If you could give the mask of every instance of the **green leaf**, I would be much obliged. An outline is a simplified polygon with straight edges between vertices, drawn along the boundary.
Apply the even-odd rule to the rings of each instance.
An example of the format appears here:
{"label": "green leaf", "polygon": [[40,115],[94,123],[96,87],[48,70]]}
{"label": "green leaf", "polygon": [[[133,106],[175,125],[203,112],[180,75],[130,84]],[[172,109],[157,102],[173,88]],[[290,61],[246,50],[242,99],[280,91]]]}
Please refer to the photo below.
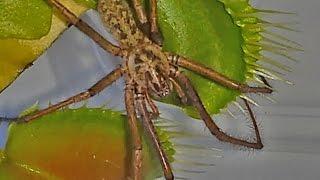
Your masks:
{"label": "green leaf", "polygon": [[95,9],[97,5],[98,0],[74,0],[75,2],[80,3],[86,6],[86,7]]}
{"label": "green leaf", "polygon": [[[232,18],[225,9],[224,4],[218,1],[212,0],[178,0],[174,1],[166,0],[158,0],[159,23],[164,37],[164,47],[165,49],[190,58],[195,61],[199,62],[239,82],[244,82],[246,73],[246,64],[243,58],[244,54],[242,50],[242,46],[243,40],[240,28],[234,23]],[[189,71],[185,71],[198,92],[205,106],[210,114],[216,114],[230,102],[236,99],[239,93],[221,86]],[[183,108],[188,114],[194,117],[199,117],[193,108],[188,106]],[[178,105],[177,97],[170,96],[165,102]]]}
{"label": "green leaf", "polygon": [[42,0],[0,0],[0,38],[13,38],[34,39],[38,39],[45,35],[49,32],[51,24],[52,9],[47,5],[46,1]]}
{"label": "green leaf", "polygon": [[35,103],[30,107],[25,110],[21,113],[20,113],[19,117],[22,117],[30,114],[35,112],[39,110],[39,105],[38,101]]}
{"label": "green leaf", "polygon": [[[30,123],[12,124],[9,129],[9,137],[4,152],[4,157],[0,165],[0,179],[30,179],[34,178],[39,179],[71,179],[107,179],[111,177],[114,179],[124,179],[126,168],[130,161],[128,158],[132,150],[126,117],[117,112],[99,108],[93,109],[81,108],[75,110],[65,109],[43,117]],[[153,158],[155,155],[152,146],[148,141],[144,141],[144,174],[149,178],[153,178],[161,173],[161,168],[158,161]],[[171,150],[171,148],[167,147],[165,148]]]}
{"label": "green leaf", "polygon": [[[37,14],[37,18],[41,16],[49,18],[45,21],[50,23],[50,31],[44,36],[39,39],[30,40],[26,39],[29,36],[23,36],[24,39],[9,38],[3,39],[0,38],[0,93],[9,85],[14,81],[19,74],[42,54],[63,31],[67,28],[67,24],[58,12],[54,12],[51,17],[51,10],[48,14]],[[88,7],[70,0],[60,0],[61,4],[62,3],[78,16],[88,9]],[[30,20],[25,22],[20,22],[19,26],[21,31],[25,31],[29,27],[37,27],[37,25]],[[8,1],[6,0],[4,1],[0,1],[1,6],[5,5],[4,9],[8,9],[7,5],[3,3]],[[12,10],[15,14],[19,14],[22,10],[17,7],[17,10]],[[0,15],[4,11],[2,7],[0,7]],[[6,35],[0,31],[0,37]],[[2,16],[0,18],[0,24],[3,23]],[[47,4],[45,9],[51,9]],[[28,13],[28,10],[25,9],[23,13]],[[34,1],[29,1],[23,0],[23,2],[32,2]],[[5,27],[1,26],[0,25],[0,29]],[[16,1],[10,1],[12,3]]]}

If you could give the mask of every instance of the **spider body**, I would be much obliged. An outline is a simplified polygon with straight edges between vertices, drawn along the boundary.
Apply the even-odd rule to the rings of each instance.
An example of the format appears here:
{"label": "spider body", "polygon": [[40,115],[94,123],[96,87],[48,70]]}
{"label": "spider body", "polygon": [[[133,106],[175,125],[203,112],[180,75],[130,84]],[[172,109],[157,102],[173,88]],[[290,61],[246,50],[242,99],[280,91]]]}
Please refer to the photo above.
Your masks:
{"label": "spider body", "polygon": [[105,25],[109,29],[113,36],[117,38],[123,49],[127,51],[124,56],[125,61],[123,65],[128,73],[130,81],[135,87],[138,93],[142,95],[144,99],[148,99],[149,104],[151,104],[149,97],[149,93],[152,97],[161,98],[167,96],[173,89],[172,81],[170,81],[170,64],[168,60],[168,53],[163,53],[162,48],[148,38],[138,27],[127,3],[122,0],[100,0],[98,6],[98,10]]}

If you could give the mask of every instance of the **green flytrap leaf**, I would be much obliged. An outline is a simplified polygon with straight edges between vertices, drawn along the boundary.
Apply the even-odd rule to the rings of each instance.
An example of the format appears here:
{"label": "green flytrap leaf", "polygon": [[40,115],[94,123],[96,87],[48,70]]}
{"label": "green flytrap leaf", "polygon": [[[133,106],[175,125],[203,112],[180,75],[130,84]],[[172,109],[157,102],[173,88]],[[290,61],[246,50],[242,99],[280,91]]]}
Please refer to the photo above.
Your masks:
{"label": "green flytrap leaf", "polygon": [[96,7],[98,0],[75,0],[75,2],[85,5],[86,7],[93,8],[93,9],[96,8]]}
{"label": "green flytrap leaf", "polygon": [[[51,26],[52,14],[52,8],[47,4],[47,0],[11,0],[2,0],[0,3],[0,38],[6,38],[29,39],[38,39],[48,34]],[[89,8],[95,8],[98,0],[76,0],[74,1],[85,6]]]}
{"label": "green flytrap leaf", "polygon": [[[9,130],[9,137],[3,155],[0,166],[0,179],[83,179],[125,179],[128,164],[130,164],[129,158],[132,148],[129,140],[130,136],[126,117],[117,112],[109,110],[97,108],[95,109],[82,108],[74,110],[65,109],[43,117],[30,123],[15,124],[11,124]],[[148,179],[153,179],[161,174],[161,168],[158,162],[154,156],[156,156],[148,141],[144,141],[144,176]],[[160,132],[163,142],[169,141],[164,132]],[[172,151],[172,147],[165,147],[168,151]],[[166,143],[167,146],[171,143]]]}
{"label": "green flytrap leaf", "polygon": [[[241,29],[234,23],[232,18],[225,10],[224,4],[218,1],[206,0],[200,0],[196,1],[190,0],[179,0],[175,1],[163,0],[158,0],[159,14],[159,22],[164,38],[164,47],[165,49],[190,58],[207,66],[239,82],[244,82],[246,73],[246,64],[243,58],[244,54],[241,47],[243,42],[241,34]],[[198,92],[206,108],[212,114],[216,114],[230,102],[235,100],[239,93],[221,86],[189,71],[185,71]],[[199,117],[192,107],[185,107],[186,112],[193,117]],[[166,102],[178,105],[179,101],[176,96],[168,98]]]}
{"label": "green flytrap leaf", "polygon": [[[63,31],[67,28],[67,24],[63,18],[56,12],[51,10],[51,9],[45,0],[20,0],[16,1],[10,0],[0,1],[0,92],[1,92],[14,81],[19,74],[42,54]],[[78,0],[79,4],[71,0],[60,0],[61,3],[67,7],[78,16],[88,9],[87,5],[94,6],[94,1]],[[10,23],[16,27],[14,28],[10,27]]]}
{"label": "green flytrap leaf", "polygon": [[45,35],[49,32],[51,24],[52,9],[47,5],[46,1],[42,0],[0,0],[0,38],[13,38],[34,39],[38,39]]}

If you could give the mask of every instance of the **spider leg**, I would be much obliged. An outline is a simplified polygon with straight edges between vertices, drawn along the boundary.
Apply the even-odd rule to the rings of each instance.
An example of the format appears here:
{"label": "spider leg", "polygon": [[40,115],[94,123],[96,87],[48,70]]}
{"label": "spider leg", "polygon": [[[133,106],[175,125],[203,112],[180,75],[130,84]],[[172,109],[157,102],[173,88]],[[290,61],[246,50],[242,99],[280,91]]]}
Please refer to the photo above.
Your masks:
{"label": "spider leg", "polygon": [[151,38],[153,41],[154,42],[159,45],[162,45],[163,41],[163,38],[160,32],[157,22],[157,0],[149,0],[150,4],[150,22],[151,27],[150,28]]}
{"label": "spider leg", "polygon": [[187,104],[188,103],[188,99],[185,93],[180,85],[175,79],[171,78],[169,78],[172,83],[174,88],[178,95],[180,99],[183,104]]}
{"label": "spider leg", "polygon": [[139,22],[140,28],[144,33],[146,35],[151,38],[152,41],[159,45],[162,45],[163,40],[157,24],[157,0],[149,0],[150,7],[150,11],[149,18],[146,12],[144,6],[143,8],[142,1],[140,0],[132,0],[134,10],[135,10],[136,15]]}
{"label": "spider leg", "polygon": [[126,79],[125,98],[125,102],[128,119],[128,122],[131,134],[131,142],[133,142],[133,146],[134,150],[131,155],[132,163],[132,167],[129,169],[133,172],[130,172],[130,176],[132,176],[133,180],[141,180],[142,178],[142,145],[141,138],[139,134],[137,122],[137,118],[134,103],[134,87],[129,83],[127,77]]}
{"label": "spider leg", "polygon": [[29,115],[27,115],[22,117],[9,119],[7,118],[0,118],[0,119],[8,121],[25,122],[29,122],[45,115],[67,106],[71,104],[79,102],[87,99],[97,94],[110,85],[115,81],[121,77],[123,72],[122,68],[119,67],[111,72],[87,90],[69,98],[66,100],[38,111]]}
{"label": "spider leg", "polygon": [[219,83],[219,84],[228,88],[237,90],[243,93],[272,93],[272,89],[265,87],[251,87],[245,84],[240,83],[233,80],[210,68],[207,67],[202,64],[195,62],[181,56],[175,55],[169,55],[169,59],[173,65],[182,67],[192,71],[203,76],[204,77]]}
{"label": "spider leg", "polygon": [[259,76],[263,83],[268,87],[272,88],[272,87],[268,81],[264,76]]}
{"label": "spider leg", "polygon": [[137,103],[137,108],[140,113],[143,123],[144,128],[147,132],[150,137],[159,156],[163,171],[164,171],[164,175],[167,180],[171,180],[174,179],[173,173],[169,162],[167,157],[160,142],[158,135],[151,119],[150,118],[149,111],[148,113],[146,105],[145,100],[146,102],[144,95],[142,94],[137,94],[138,96],[136,101]]}
{"label": "spider leg", "polygon": [[159,110],[158,109],[148,93],[146,92],[145,91],[144,95],[146,99],[146,101],[147,101],[150,108],[151,108],[152,112],[151,116],[153,120],[154,119],[157,118],[160,114]]}
{"label": "spider leg", "polygon": [[144,33],[148,36],[150,35],[150,23],[149,23],[147,15],[145,9],[142,4],[142,1],[140,0],[132,0],[133,6],[134,11],[135,9],[135,13],[139,22],[138,25],[139,23],[140,28],[143,32]]}
{"label": "spider leg", "polygon": [[257,140],[257,142],[262,142],[261,139],[260,132],[259,132],[257,123],[253,112],[248,101],[249,100],[244,99],[243,100],[245,103],[247,109],[249,113],[250,118],[252,121],[252,122],[256,136]]}
{"label": "spider leg", "polygon": [[70,11],[57,0],[48,0],[48,3],[60,11],[61,14],[65,17],[67,21],[75,26],[81,31],[85,34],[87,35],[105,50],[116,56],[123,56],[125,53],[125,51],[118,47],[114,45],[110,42],[108,41],[101,35],[91,27],[85,22],[80,19],[74,14]]}
{"label": "spider leg", "polygon": [[[216,136],[220,141],[228,142],[234,144],[248,147],[256,149],[261,149],[263,148],[263,144],[262,144],[260,135],[256,121],[254,118],[252,118],[252,121],[254,126],[256,138],[256,142],[249,142],[245,140],[239,139],[228,135],[220,129],[212,119],[206,110],[202,103],[198,94],[187,77],[178,71],[174,71],[174,75],[177,79],[179,83],[185,86],[186,93],[196,109],[197,109],[200,115],[206,126],[210,131],[212,135]],[[254,117],[253,116],[252,110],[249,116]]]}

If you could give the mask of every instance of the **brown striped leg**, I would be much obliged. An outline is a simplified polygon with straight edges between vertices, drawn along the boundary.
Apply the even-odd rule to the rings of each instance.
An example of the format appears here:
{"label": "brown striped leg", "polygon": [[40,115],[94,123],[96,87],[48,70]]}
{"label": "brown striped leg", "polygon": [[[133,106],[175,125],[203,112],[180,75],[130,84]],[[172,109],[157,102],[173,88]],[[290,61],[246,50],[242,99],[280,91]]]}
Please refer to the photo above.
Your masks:
{"label": "brown striped leg", "polygon": [[219,84],[228,88],[237,90],[243,93],[272,93],[273,91],[272,89],[265,87],[251,87],[245,84],[242,84],[235,81],[225,76],[218,72],[199,63],[195,62],[183,57],[175,55],[169,55],[169,59],[173,65],[176,65],[185,68],[194,72],[204,77],[214,81],[215,82],[219,83]]}
{"label": "brown striped leg", "polygon": [[83,92],[71,97],[66,100],[61,102],[54,105],[52,105],[47,108],[41,110],[29,115],[24,116],[19,118],[11,119],[7,119],[7,121],[28,122],[29,122],[50,113],[74,103],[76,103],[87,99],[93,96],[94,96],[100,92],[122,76],[123,70],[120,68],[118,68],[113,71],[97,82],[97,83],[87,90]]}
{"label": "brown striped leg", "polygon": [[144,96],[142,95],[144,94],[138,94],[138,98],[136,101],[137,107],[142,119],[145,131],[147,131],[148,134],[152,141],[160,159],[161,164],[164,172],[164,178],[165,176],[166,180],[170,180],[174,179],[174,178],[170,164],[166,155],[163,149],[158,136],[155,128],[151,119],[150,118],[149,111],[148,113],[146,105],[145,101],[146,101]]}
{"label": "brown striped leg", "polygon": [[86,23],[80,19],[74,14],[65,7],[57,0],[48,0],[49,4],[56,8],[66,19],[67,21],[75,26],[81,31],[85,34],[87,35],[105,50],[116,56],[123,56],[125,53],[125,51],[118,47],[114,45],[108,41],[96,31]]}
{"label": "brown striped leg", "polygon": [[[256,138],[256,142],[248,142],[248,141],[229,136],[225,133],[217,126],[208,113],[204,107],[201,101],[199,96],[192,85],[189,79],[184,75],[178,71],[175,71],[175,76],[180,84],[182,84],[185,88],[190,101],[192,101],[194,106],[198,111],[205,124],[210,131],[212,135],[216,136],[220,141],[229,142],[229,143],[248,147],[256,149],[261,149],[263,148],[263,144],[262,144],[259,132],[256,122],[254,118],[252,119],[254,126]],[[253,116],[252,111],[249,115]]]}
{"label": "brown striped leg", "polygon": [[149,17],[150,25],[150,36],[153,42],[157,43],[158,45],[162,45],[163,41],[163,39],[158,26],[157,21],[157,0],[149,0],[150,4],[150,19]]}
{"label": "brown striped leg", "polygon": [[160,114],[160,113],[157,107],[153,101],[150,96],[146,91],[144,94],[144,95],[148,104],[152,111],[151,118],[153,119],[157,118]]}
{"label": "brown striped leg", "polygon": [[142,178],[142,144],[138,129],[136,112],[134,104],[134,87],[127,81],[130,81],[126,78],[125,98],[125,102],[128,120],[128,122],[131,134],[131,141],[133,144],[133,149],[134,149],[131,155],[131,158],[132,162],[129,175],[130,175],[131,179],[136,180],[141,180]]}
{"label": "brown striped leg", "polygon": [[261,139],[260,133],[258,127],[254,114],[252,110],[248,101],[249,100],[244,99],[243,100],[245,103],[247,109],[249,113],[250,118],[252,122],[256,136],[256,138],[257,142],[262,142]]}
{"label": "brown striped leg", "polygon": [[172,83],[174,88],[178,95],[180,99],[180,100],[183,104],[187,104],[188,103],[188,99],[184,91],[178,82],[176,82],[176,80],[172,78],[169,78]]}

